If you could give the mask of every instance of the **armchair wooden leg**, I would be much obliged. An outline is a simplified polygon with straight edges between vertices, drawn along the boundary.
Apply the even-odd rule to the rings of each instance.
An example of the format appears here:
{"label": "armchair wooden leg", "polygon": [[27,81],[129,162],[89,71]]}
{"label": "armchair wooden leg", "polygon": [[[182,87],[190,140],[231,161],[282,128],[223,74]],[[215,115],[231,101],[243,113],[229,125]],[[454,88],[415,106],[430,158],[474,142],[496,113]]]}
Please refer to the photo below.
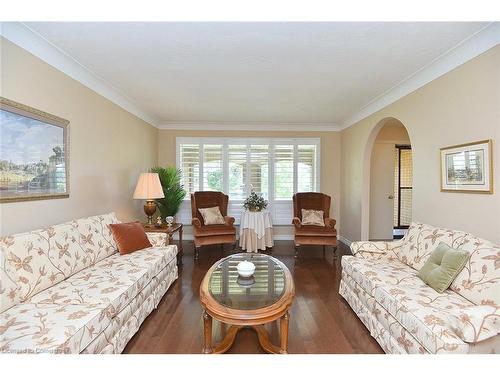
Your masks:
{"label": "armchair wooden leg", "polygon": [[199,256],[199,248],[195,246],[195,250],[194,259],[197,260]]}
{"label": "armchair wooden leg", "polygon": [[221,257],[223,257],[224,253],[224,246],[222,243],[220,246],[221,253]]}
{"label": "armchair wooden leg", "polygon": [[298,252],[299,248],[296,244],[295,247],[295,253],[294,258],[298,258]]}
{"label": "armchair wooden leg", "polygon": [[325,256],[326,245],[323,245],[323,259]]}
{"label": "armchair wooden leg", "polygon": [[232,252],[235,252],[236,247],[237,243],[235,242],[234,241],[232,248]]}

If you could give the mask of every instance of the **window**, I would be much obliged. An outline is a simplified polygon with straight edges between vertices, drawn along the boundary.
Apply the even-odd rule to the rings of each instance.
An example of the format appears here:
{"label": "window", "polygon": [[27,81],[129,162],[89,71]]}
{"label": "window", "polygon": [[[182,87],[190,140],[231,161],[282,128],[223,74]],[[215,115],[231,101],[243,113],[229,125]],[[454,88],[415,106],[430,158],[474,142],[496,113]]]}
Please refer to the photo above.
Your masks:
{"label": "window", "polygon": [[222,182],[223,172],[222,149],[222,145],[210,144],[205,144],[203,147],[203,191],[221,191],[223,188]]}
{"label": "window", "polygon": [[274,176],[274,182],[275,190],[274,188],[275,199],[279,200],[284,199],[291,199],[294,191],[294,145],[276,145],[274,152],[274,167],[275,171]]}
{"label": "window", "polygon": [[240,200],[246,198],[247,160],[247,145],[243,144],[241,145],[228,145],[229,180],[228,193],[231,199]]}
{"label": "window", "polygon": [[[226,192],[230,198],[230,205],[229,210],[236,216],[240,209],[242,202],[253,190],[261,194],[270,202],[270,206],[280,206],[284,211],[290,209],[292,195],[297,192],[319,191],[319,139],[284,139],[280,138],[272,139],[263,138],[247,139],[206,137],[208,138],[177,138],[177,165],[182,171],[182,182],[188,193],[186,199],[189,199],[189,193],[205,190]],[[289,220],[287,213],[286,217],[287,225]]]}
{"label": "window", "polygon": [[187,192],[193,192],[199,189],[199,180],[200,162],[199,158],[200,154],[199,149],[199,144],[180,144],[180,161],[177,166],[183,171],[182,176],[182,183]]}

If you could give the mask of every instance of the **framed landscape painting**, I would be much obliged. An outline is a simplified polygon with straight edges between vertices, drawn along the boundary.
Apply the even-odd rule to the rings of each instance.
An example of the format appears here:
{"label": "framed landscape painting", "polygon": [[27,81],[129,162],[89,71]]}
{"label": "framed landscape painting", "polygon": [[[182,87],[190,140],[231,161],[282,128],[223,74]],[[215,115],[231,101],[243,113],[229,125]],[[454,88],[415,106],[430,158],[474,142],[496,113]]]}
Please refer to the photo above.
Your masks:
{"label": "framed landscape painting", "polygon": [[441,191],[456,192],[489,193],[493,193],[492,143],[491,139],[459,145],[441,148]]}
{"label": "framed landscape painting", "polygon": [[0,203],[20,201],[59,198],[69,198],[69,167],[68,156],[69,122],[64,119],[4,98],[0,97]]}

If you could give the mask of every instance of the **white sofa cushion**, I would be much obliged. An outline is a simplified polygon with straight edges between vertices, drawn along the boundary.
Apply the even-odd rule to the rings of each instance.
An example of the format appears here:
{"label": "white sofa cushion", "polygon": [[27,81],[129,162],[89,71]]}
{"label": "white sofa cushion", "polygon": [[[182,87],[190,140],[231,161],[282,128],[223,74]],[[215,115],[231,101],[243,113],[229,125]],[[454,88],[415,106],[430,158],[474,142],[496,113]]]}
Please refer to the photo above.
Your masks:
{"label": "white sofa cushion", "polygon": [[393,261],[389,262],[385,260],[367,259],[347,256],[343,256],[341,260],[342,269],[351,277],[367,292],[373,295],[375,289],[387,283],[393,286],[416,283],[425,286],[425,283],[417,277],[417,272],[410,268],[406,265],[398,261]]}
{"label": "white sofa cushion", "polygon": [[498,335],[500,332],[500,312],[498,307],[489,305],[481,305],[462,308],[458,315],[451,315],[449,318],[452,329],[463,341],[470,343],[474,343],[482,341]]}
{"label": "white sofa cushion", "polygon": [[100,260],[116,251],[107,224],[117,222],[115,213],[96,216],[53,226],[47,229],[7,236],[0,238],[0,251],[5,262],[0,265],[3,275],[7,275],[7,279],[16,285],[0,286],[1,299],[0,312],[4,311],[15,304],[26,301],[33,296],[42,291]]}
{"label": "white sofa cushion", "polygon": [[412,222],[407,232],[402,241],[402,245],[396,252],[398,258],[404,263],[418,271],[425,263],[440,241],[453,248],[458,248],[464,241],[467,233],[443,228],[439,228],[426,224]]}
{"label": "white sofa cushion", "polygon": [[102,331],[111,323],[111,318],[106,309],[106,304],[78,305],[63,305],[50,304],[40,305],[28,303],[23,303],[13,307],[0,315],[0,352],[19,353],[78,353],[82,350]]}
{"label": "white sofa cushion", "polygon": [[470,256],[463,270],[457,276],[451,284],[450,288],[461,295],[478,305],[483,304],[500,306],[500,247],[492,243],[469,234],[465,237],[465,241],[460,247],[460,249],[468,251]]}
{"label": "white sofa cushion", "polygon": [[473,306],[471,302],[459,295],[449,290],[440,294],[428,286],[419,284],[412,285],[408,283],[404,285],[392,286],[388,284],[378,287],[374,293],[375,300],[382,306],[431,353],[448,352],[466,352],[467,344],[454,332],[450,323],[449,315],[457,314],[462,308]]}
{"label": "white sofa cushion", "polygon": [[112,306],[109,310],[112,317],[117,314],[137,296],[144,288],[175,256],[177,251],[176,246],[144,249],[123,256],[117,253],[94,265],[80,272],[31,298],[30,302],[38,304],[58,304],[62,305],[73,304],[82,304],[103,303]]}
{"label": "white sofa cushion", "polygon": [[89,217],[76,220],[71,222],[75,227],[79,236],[79,246],[84,250],[88,260],[86,264],[79,263],[77,271],[96,263],[105,258],[117,252],[117,247],[112,235],[112,233],[108,226],[110,224],[115,224],[119,222],[114,212],[109,214]]}

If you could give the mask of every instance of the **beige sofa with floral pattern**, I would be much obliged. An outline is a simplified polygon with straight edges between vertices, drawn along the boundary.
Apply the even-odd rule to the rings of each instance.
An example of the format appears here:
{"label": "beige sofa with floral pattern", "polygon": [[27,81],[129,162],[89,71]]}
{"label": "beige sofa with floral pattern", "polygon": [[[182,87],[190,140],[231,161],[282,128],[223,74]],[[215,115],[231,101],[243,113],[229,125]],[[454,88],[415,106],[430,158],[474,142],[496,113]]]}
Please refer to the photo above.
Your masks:
{"label": "beige sofa with floral pattern", "polygon": [[119,222],[114,213],[80,219],[45,229],[0,238],[0,352],[19,353],[120,353],[131,338],[138,330],[141,324],[157,305],[169,287],[178,277],[176,246],[164,246],[166,239],[164,234],[147,234],[153,247],[131,253],[123,256],[119,254],[108,225]]}
{"label": "beige sofa with floral pattern", "polygon": [[[434,227],[419,223],[412,223],[404,239],[392,242],[355,242],[350,245],[353,256],[342,256],[342,276],[339,291],[386,353],[500,353],[500,247],[492,243],[464,232]],[[469,251],[470,257],[465,267],[445,292],[440,294],[425,284],[417,275],[431,253],[440,242]]]}

